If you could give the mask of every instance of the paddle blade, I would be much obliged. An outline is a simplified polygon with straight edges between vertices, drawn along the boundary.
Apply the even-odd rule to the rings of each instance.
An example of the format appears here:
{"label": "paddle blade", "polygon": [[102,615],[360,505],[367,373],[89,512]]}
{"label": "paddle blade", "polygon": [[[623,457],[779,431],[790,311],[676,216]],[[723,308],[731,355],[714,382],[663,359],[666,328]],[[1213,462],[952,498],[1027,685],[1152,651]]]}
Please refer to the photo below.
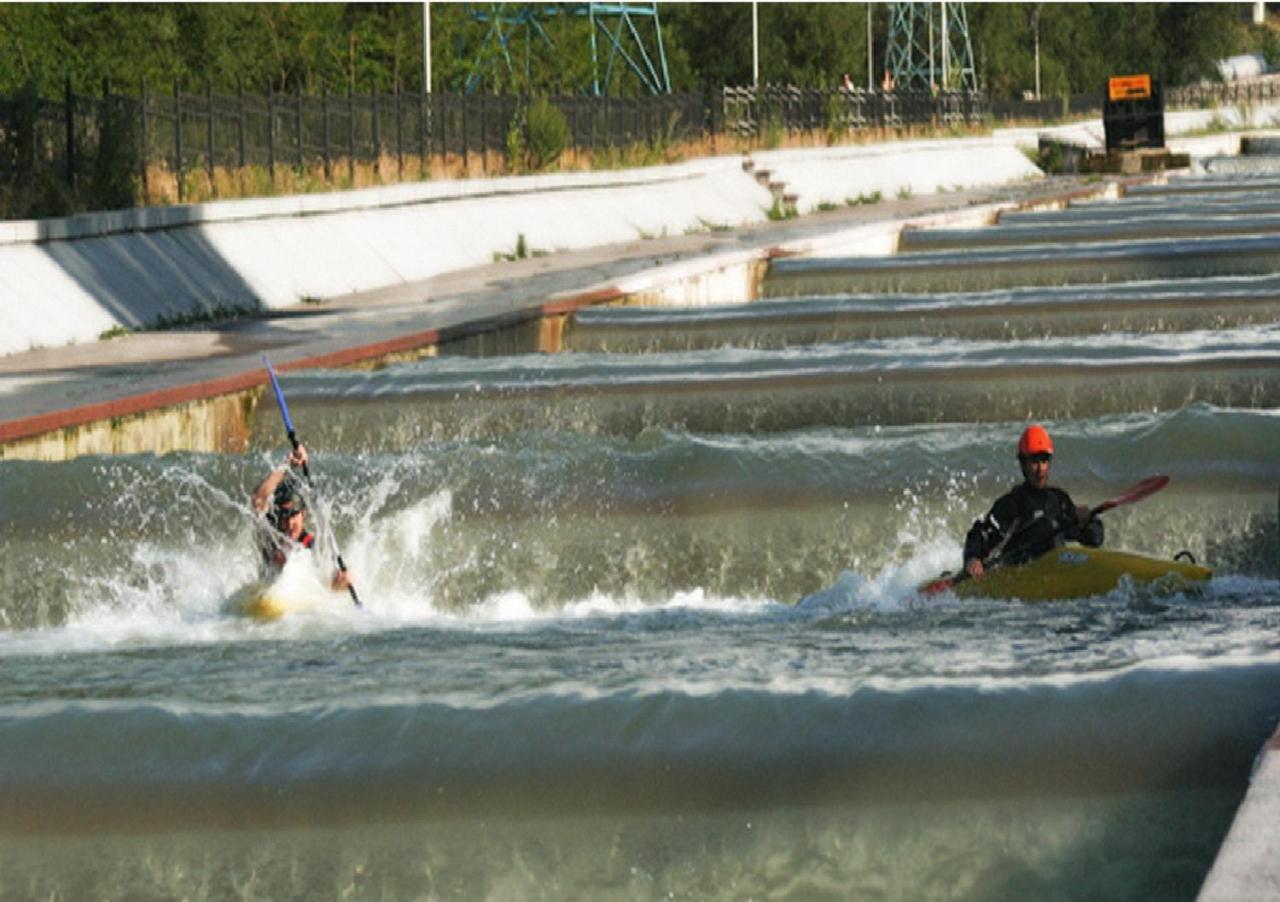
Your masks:
{"label": "paddle blade", "polygon": [[268,372],[273,389],[286,431],[291,437],[295,432],[286,401],[276,373],[265,355],[263,355],[262,360]]}
{"label": "paddle blade", "polygon": [[1091,510],[1091,515],[1095,516],[1119,506],[1132,503],[1146,498],[1165,487],[1170,482],[1170,477],[1166,475],[1156,475],[1143,480],[1131,487],[1122,494],[1102,502]]}
{"label": "paddle blade", "polygon": [[952,589],[956,584],[965,580],[968,575],[965,570],[955,574],[947,574],[917,588],[918,595],[926,597],[935,595]]}

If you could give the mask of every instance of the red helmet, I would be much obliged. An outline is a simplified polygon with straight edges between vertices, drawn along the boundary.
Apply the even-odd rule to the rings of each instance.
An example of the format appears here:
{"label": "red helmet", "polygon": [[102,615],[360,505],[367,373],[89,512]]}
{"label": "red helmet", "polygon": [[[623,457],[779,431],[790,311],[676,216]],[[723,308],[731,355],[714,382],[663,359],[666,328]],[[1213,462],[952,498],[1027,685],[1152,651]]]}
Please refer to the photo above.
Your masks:
{"label": "red helmet", "polygon": [[1033,424],[1024,430],[1018,444],[1018,457],[1025,457],[1041,453],[1054,454],[1054,449],[1052,441],[1047,431],[1041,425]]}

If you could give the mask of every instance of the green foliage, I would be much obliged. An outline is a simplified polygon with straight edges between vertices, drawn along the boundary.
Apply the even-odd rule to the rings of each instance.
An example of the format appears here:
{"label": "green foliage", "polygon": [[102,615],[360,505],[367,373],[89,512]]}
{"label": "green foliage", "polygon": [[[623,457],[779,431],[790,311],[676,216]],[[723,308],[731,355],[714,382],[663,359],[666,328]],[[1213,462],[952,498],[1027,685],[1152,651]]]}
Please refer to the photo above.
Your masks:
{"label": "green foliage", "polygon": [[799,213],[794,207],[783,202],[782,198],[775,197],[771,206],[766,212],[767,218],[772,221],[785,221],[796,217]]}
{"label": "green foliage", "polygon": [[[57,96],[66,77],[82,92],[107,80],[133,91],[144,79],[155,91],[169,91],[177,80],[189,88],[231,93],[242,83],[248,92],[276,91],[417,90],[423,85],[422,5],[409,3],[176,3],[154,4],[0,3],[0,94],[10,95],[30,80],[42,96]],[[1038,9],[1043,95],[1098,91],[1107,75],[1144,70],[1170,86],[1212,76],[1215,59],[1253,49],[1280,58],[1280,42],[1270,30],[1243,26],[1232,3],[970,3],[967,10],[979,74],[984,87],[997,97],[1017,96],[1034,86],[1034,12]],[[578,93],[592,87],[589,19],[559,14],[540,20],[547,38],[529,28],[510,34],[507,62],[497,51],[487,23],[473,18],[471,4],[440,3],[431,5],[433,88],[460,90],[477,59],[484,65],[483,90],[537,94]],[[867,66],[867,15],[872,15],[877,75],[888,28],[888,5],[856,3],[759,4],[761,82],[833,88],[845,74],[863,85]],[[750,84],[752,73],[751,5],[744,3],[661,3],[664,48],[674,90]],[[602,89],[612,95],[636,94],[643,90],[626,65],[617,64]]]}
{"label": "green foliage", "polygon": [[846,205],[850,206],[869,205],[880,203],[882,199],[882,192],[878,189],[869,193],[860,193],[855,199],[854,197],[846,198]]}
{"label": "green foliage", "polygon": [[976,63],[982,83],[994,97],[1014,97],[1034,88],[1035,9],[1039,9],[1038,31],[1040,43],[1041,91],[1043,97],[1100,91],[1109,75],[1150,73],[1168,87],[1216,77],[1215,61],[1248,48],[1248,35],[1231,3],[1156,3],[1114,3],[972,4],[967,7]]}
{"label": "green foliage", "polygon": [[1260,33],[1256,35],[1256,51],[1262,53],[1268,67],[1273,68],[1280,66],[1280,38],[1275,31],[1269,28],[1259,29]]}
{"label": "green foliage", "polygon": [[548,256],[550,252],[544,249],[535,248],[531,250],[523,233],[518,233],[515,249],[511,253],[493,252],[493,262],[512,262],[533,257],[543,257]]}
{"label": "green foliage", "polygon": [[765,109],[760,126],[760,133],[765,149],[775,149],[781,146],[785,136],[785,129],[781,114],[770,109]]}
{"label": "green foliage", "polygon": [[96,209],[119,209],[131,207],[138,202],[138,174],[140,167],[140,152],[136,121],[124,104],[118,101],[103,101],[97,151],[95,155],[89,191],[89,206]]}
{"label": "green foliage", "polygon": [[530,106],[526,114],[527,143],[526,160],[529,169],[536,171],[545,169],[557,162],[569,143],[570,137],[568,124],[563,112],[545,97],[539,97]]}
{"label": "green foliage", "polygon": [[846,107],[839,93],[834,93],[824,99],[824,122],[828,144],[835,144],[848,133],[848,129],[845,124],[845,117]]}
{"label": "green foliage", "polygon": [[509,124],[505,141],[506,157],[508,169],[515,174],[522,171],[525,165],[526,155],[525,133],[526,127],[525,114],[523,109],[517,109]]}

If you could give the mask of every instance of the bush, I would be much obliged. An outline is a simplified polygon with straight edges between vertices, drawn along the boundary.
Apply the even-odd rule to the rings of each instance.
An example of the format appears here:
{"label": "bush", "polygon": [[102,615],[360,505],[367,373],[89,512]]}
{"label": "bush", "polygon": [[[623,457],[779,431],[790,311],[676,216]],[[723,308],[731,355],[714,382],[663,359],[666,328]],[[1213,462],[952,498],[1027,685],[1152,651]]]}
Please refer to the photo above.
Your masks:
{"label": "bush", "polygon": [[564,114],[545,97],[538,97],[526,111],[526,134],[525,150],[527,167],[532,170],[542,170],[555,164],[568,146],[570,139],[568,124]]}
{"label": "bush", "polygon": [[139,139],[135,129],[135,118],[119,98],[102,102],[99,138],[89,188],[89,207],[96,209],[119,209],[133,207],[138,201],[138,173],[140,165]]}
{"label": "bush", "polygon": [[526,126],[524,111],[517,109],[510,122],[506,136],[506,155],[508,171],[519,173],[525,165],[526,148],[524,135]]}

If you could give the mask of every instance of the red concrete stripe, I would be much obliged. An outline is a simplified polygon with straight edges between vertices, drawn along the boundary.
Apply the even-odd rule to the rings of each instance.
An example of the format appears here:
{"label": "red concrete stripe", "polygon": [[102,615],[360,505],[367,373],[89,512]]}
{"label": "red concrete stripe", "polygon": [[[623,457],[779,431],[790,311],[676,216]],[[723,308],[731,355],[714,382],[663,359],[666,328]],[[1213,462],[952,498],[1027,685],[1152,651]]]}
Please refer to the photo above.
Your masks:
{"label": "red concrete stripe", "polygon": [[[257,368],[239,374],[57,411],[0,423],[0,444],[111,418],[130,416],[168,407],[172,407],[253,388],[267,383],[266,369]],[[439,339],[438,330],[428,330],[384,341],[279,363],[275,367],[281,371],[343,366],[369,359],[437,343]]]}

